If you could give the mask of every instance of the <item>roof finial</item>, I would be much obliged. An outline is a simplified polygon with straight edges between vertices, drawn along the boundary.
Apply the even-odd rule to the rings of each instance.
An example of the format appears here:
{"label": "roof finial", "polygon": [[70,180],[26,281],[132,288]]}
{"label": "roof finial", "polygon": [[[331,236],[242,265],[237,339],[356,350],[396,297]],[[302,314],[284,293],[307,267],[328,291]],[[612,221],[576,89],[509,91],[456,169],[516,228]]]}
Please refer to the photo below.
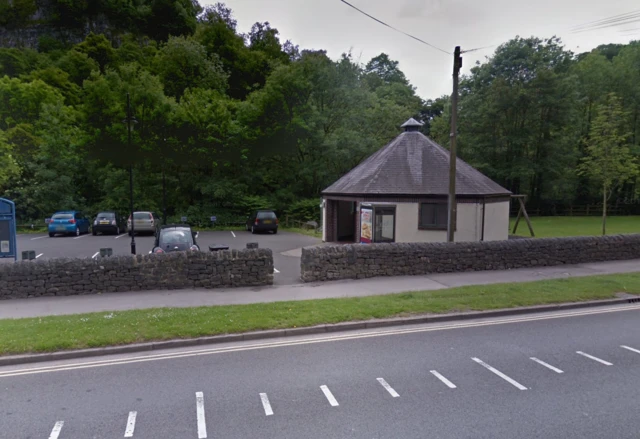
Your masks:
{"label": "roof finial", "polygon": [[405,132],[417,131],[424,125],[423,123],[418,121],[413,118],[408,119],[405,123],[400,127],[405,129]]}

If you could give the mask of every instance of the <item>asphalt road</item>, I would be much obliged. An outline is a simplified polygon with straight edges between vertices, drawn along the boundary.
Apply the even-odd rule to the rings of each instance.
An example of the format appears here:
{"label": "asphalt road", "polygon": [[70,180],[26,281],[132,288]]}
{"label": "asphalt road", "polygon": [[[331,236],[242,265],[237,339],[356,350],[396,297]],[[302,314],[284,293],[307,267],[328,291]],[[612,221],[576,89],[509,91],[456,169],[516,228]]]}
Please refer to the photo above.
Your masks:
{"label": "asphalt road", "polygon": [[283,438],[302,439],[351,438],[495,438],[640,438],[640,304],[607,308],[401,328],[223,345],[200,350],[175,350],[139,356],[134,355],[0,369],[0,438],[65,439],[133,437],[138,438]]}
{"label": "asphalt road", "polygon": [[[274,282],[278,285],[288,285],[300,283],[300,248],[321,242],[313,237],[279,231],[277,235],[269,234],[259,234],[253,235],[249,232],[243,231],[220,231],[218,232],[200,232],[197,242],[203,251],[208,251],[208,246],[214,244],[228,245],[232,249],[245,249],[248,242],[257,242],[261,248],[269,248],[273,250],[275,271]],[[20,234],[17,238],[18,253],[20,258],[22,251],[34,250],[38,259],[45,259],[65,257],[71,257],[90,258],[98,255],[100,248],[112,248],[114,254],[121,255],[130,254],[130,245],[131,239],[126,233],[118,236],[110,235],[99,235],[95,236],[88,234],[77,237],[68,236],[58,236],[51,238],[47,235],[40,235]],[[153,249],[154,237],[147,235],[137,235],[135,238],[137,254],[147,254]]]}

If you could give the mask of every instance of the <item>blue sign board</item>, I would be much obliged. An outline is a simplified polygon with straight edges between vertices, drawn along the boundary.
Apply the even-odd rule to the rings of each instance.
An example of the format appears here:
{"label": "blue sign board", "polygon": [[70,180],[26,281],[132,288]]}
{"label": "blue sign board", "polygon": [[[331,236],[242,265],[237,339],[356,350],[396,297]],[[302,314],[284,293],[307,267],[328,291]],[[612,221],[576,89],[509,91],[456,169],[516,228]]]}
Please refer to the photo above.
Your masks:
{"label": "blue sign board", "polygon": [[0,258],[13,258],[17,261],[16,227],[15,212],[15,205],[12,201],[0,198]]}
{"label": "blue sign board", "polygon": [[215,216],[211,216],[210,219],[212,223],[217,221],[217,217]]}

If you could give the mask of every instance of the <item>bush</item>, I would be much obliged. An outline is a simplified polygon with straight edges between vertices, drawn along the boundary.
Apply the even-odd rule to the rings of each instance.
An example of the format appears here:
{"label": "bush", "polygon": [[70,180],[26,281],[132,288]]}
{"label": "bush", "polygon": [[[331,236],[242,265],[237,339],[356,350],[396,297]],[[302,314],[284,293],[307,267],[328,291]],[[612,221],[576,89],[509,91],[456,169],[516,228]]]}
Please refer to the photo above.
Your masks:
{"label": "bush", "polygon": [[301,221],[315,221],[319,223],[321,219],[320,217],[321,213],[320,206],[320,200],[315,198],[309,199],[300,200],[294,203],[286,210],[286,214],[290,216],[293,219]]}

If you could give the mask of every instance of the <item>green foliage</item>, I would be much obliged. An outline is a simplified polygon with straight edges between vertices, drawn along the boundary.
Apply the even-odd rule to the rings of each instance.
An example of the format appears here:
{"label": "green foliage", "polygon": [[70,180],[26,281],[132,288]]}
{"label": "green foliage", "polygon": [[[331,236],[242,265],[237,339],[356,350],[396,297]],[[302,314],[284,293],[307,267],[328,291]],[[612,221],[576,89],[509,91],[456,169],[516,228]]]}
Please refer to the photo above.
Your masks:
{"label": "green foliage", "polygon": [[286,209],[286,213],[291,216],[291,218],[301,221],[315,221],[320,223],[320,198],[305,199],[297,201],[288,207]]}

